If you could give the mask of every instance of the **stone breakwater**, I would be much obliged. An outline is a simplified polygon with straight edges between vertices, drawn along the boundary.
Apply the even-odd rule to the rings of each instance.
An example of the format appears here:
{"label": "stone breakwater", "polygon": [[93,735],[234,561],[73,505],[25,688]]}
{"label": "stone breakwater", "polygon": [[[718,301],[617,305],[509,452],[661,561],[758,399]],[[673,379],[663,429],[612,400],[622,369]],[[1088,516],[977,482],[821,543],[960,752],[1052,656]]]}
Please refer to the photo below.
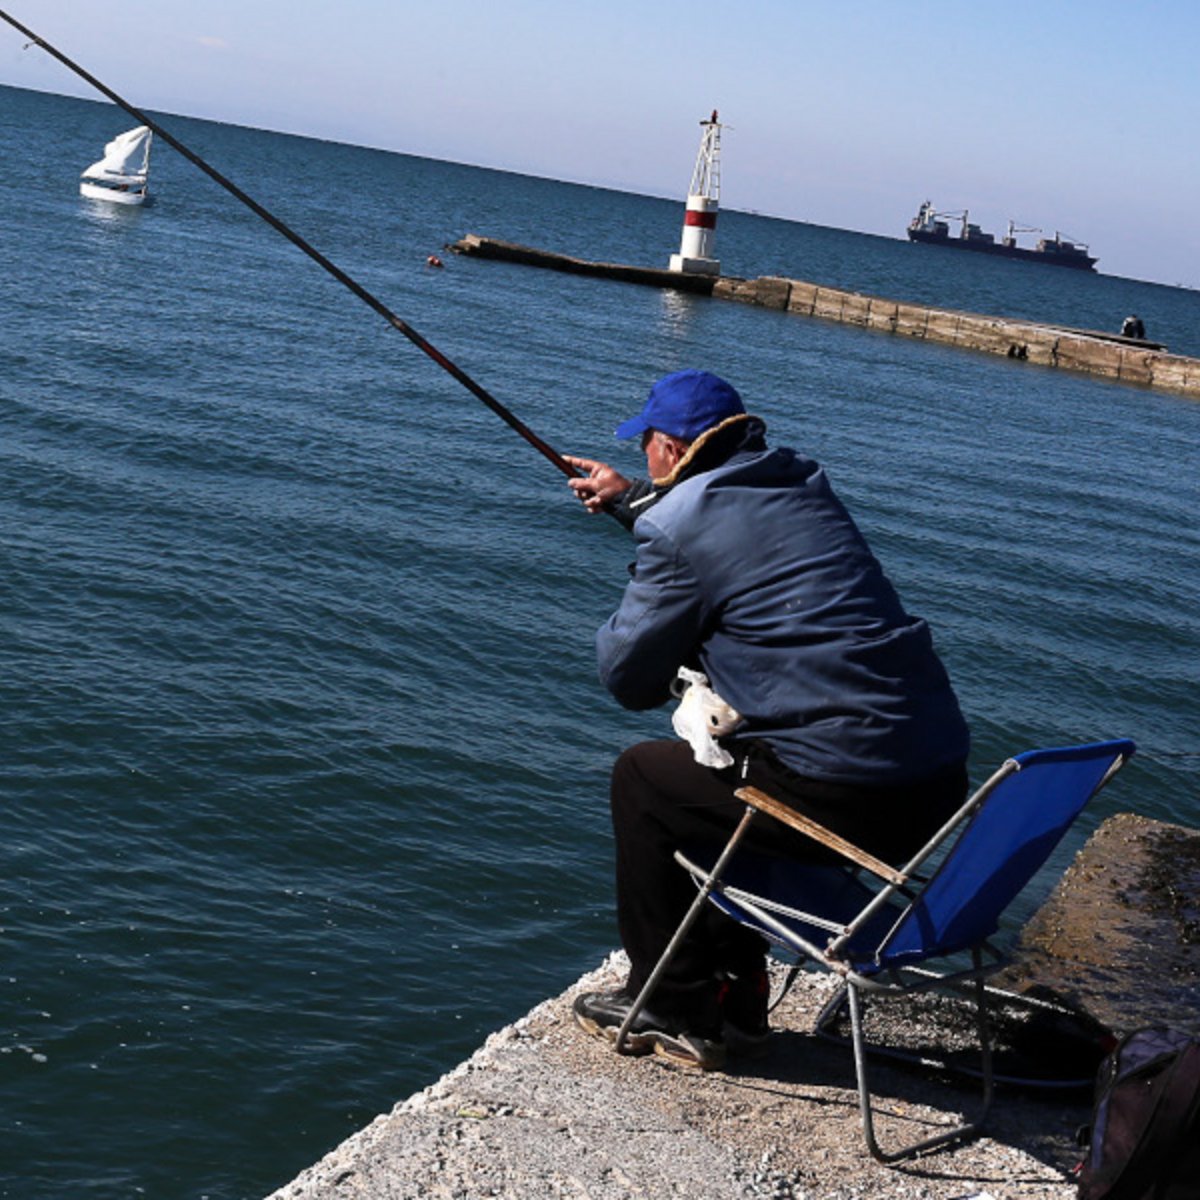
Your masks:
{"label": "stone breakwater", "polygon": [[[682,1200],[887,1200],[1074,1200],[1075,1130],[1089,1119],[1089,1092],[999,1090],[986,1137],[889,1169],[873,1162],[864,1146],[849,1048],[816,1039],[809,1031],[836,984],[826,975],[804,974],[774,1015],[770,1050],[762,1059],[731,1059],[727,1071],[705,1075],[675,1070],[656,1059],[621,1057],[576,1029],[569,1006],[579,990],[614,986],[624,977],[625,960],[618,954],[563,993],[494,1035],[464,1064],[368,1125],[268,1200],[386,1200],[572,1197],[589,1200],[678,1197]],[[1021,957],[1006,987],[1049,986],[1087,1011],[1100,1012],[1118,1032],[1159,1021],[1200,1032],[1200,909],[1200,832],[1123,813],[1101,826],[1023,933]],[[976,1105],[978,1087],[881,1062],[870,1069],[884,1144],[925,1135]],[[955,1030],[936,1012],[912,1022],[898,1006],[879,1006],[871,1036],[902,1044],[913,1035],[946,1048]]]}
{"label": "stone breakwater", "polygon": [[761,277],[755,280],[690,274],[579,259],[470,233],[447,247],[456,253],[646,285],[675,289],[787,312],[799,316],[843,323],[882,333],[928,341],[999,356],[1017,362],[1081,372],[1127,384],[1144,386],[1200,398],[1200,359],[1171,354],[1156,344],[1116,335],[913,304],[784,277]]}
{"label": "stone breakwater", "polygon": [[786,278],[765,277],[754,280],[719,279],[712,290],[713,297],[741,301],[796,314],[996,355],[1026,363],[1087,373],[1126,383],[1152,387],[1200,398],[1200,359],[1177,355],[1137,340],[1095,332],[911,304]]}

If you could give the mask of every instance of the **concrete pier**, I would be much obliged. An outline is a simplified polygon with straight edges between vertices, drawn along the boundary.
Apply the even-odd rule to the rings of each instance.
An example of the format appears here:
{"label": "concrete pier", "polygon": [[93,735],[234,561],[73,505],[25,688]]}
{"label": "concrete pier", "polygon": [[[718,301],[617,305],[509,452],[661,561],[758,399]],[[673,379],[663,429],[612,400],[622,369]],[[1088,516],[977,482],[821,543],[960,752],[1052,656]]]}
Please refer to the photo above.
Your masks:
{"label": "concrete pier", "polygon": [[712,294],[718,276],[675,272],[667,270],[585,260],[505,241],[469,234],[446,247],[454,253],[516,263],[536,267],[706,295]]}
{"label": "concrete pier", "polygon": [[[569,1004],[578,990],[614,986],[623,979],[623,958],[616,954],[595,972],[492,1037],[471,1059],[378,1119],[272,1195],[270,1200],[371,1200],[577,1197],[583,1200],[680,1197],[691,1200],[860,1200],[863,1196],[917,1200],[1075,1200],[1070,1170],[1080,1157],[1073,1131],[1089,1119],[1089,1093],[1000,1089],[985,1138],[893,1168],[876,1165],[863,1146],[850,1050],[812,1037],[813,1021],[836,983],[826,975],[805,974],[772,1019],[775,1034],[763,1059],[731,1059],[728,1070],[704,1075],[672,1069],[657,1059],[621,1057],[574,1027]],[[1039,983],[1103,1016],[1119,1032],[1159,1022],[1200,1033],[1200,832],[1123,814],[1102,825],[1022,936],[1022,957],[1005,984],[1015,990]],[[880,1062],[871,1066],[883,1143],[920,1136],[975,1105],[978,1086]],[[914,1031],[898,1017],[882,1027],[890,1042]],[[917,1039],[944,1040],[926,1024],[916,1029]]]}
{"label": "concrete pier", "polygon": [[762,277],[753,280],[698,275],[584,260],[470,234],[447,247],[457,253],[695,293],[818,319],[853,325],[878,332],[924,340],[1000,356],[1017,362],[1081,372],[1117,381],[1200,398],[1200,359],[1171,354],[1162,345],[1108,333],[971,313],[894,300],[785,277]]}
{"label": "concrete pier", "polygon": [[[832,979],[805,974],[788,999],[767,1060],[739,1060],[720,1074],[677,1071],[656,1057],[624,1058],[576,1028],[569,1007],[577,990],[617,986],[625,963],[616,955],[605,966],[491,1038],[470,1060],[360,1131],[268,1200],[479,1200],[483,1198],[602,1200],[885,1200],[1075,1200],[1075,1187],[1066,1174],[1079,1156],[1071,1134],[1088,1116],[1084,1098],[1000,1097],[990,1136],[894,1170],[874,1163],[863,1144],[850,1050],[816,1040],[805,1034],[831,990]],[[880,1064],[871,1076],[880,1098],[879,1135],[893,1142],[927,1135],[978,1101],[975,1090]]]}

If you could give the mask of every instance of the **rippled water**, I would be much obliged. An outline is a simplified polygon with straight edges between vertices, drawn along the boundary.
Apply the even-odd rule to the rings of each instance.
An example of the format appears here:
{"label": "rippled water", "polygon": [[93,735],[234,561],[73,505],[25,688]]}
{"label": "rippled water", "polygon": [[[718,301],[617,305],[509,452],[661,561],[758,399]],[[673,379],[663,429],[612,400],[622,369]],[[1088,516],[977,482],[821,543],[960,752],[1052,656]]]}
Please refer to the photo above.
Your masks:
{"label": "rippled water", "polygon": [[[127,121],[110,107],[0,88],[7,283],[0,326],[0,684],[6,836],[0,844],[0,1103],[6,1133],[0,1195],[255,1197],[283,1183],[346,1135],[467,1056],[488,1032],[569,983],[613,945],[605,773],[620,746],[668,730],[666,715],[620,713],[595,683],[591,634],[617,601],[631,545],[619,528],[579,511],[551,467],[393,330],[165,146],[154,151],[155,208],[116,212],[77,197],[76,174]],[[440,273],[424,257],[469,230],[601,259],[660,264],[678,244],[679,204],[171,117],[171,129],[360,280],[557,447],[637,463],[610,435],[659,373],[695,363],[731,377],[777,438],[823,460],[913,610],[929,617],[975,732],[974,776],[1028,746],[1128,734],[1143,751],[1077,833],[1120,808],[1196,824],[1200,405],[1177,397],[731,304],[450,256]],[[780,273],[950,306],[1115,329],[1129,310],[1175,350],[1200,353],[1200,299],[1192,292],[952,254],[897,241],[725,213],[718,246],[728,274]]]}

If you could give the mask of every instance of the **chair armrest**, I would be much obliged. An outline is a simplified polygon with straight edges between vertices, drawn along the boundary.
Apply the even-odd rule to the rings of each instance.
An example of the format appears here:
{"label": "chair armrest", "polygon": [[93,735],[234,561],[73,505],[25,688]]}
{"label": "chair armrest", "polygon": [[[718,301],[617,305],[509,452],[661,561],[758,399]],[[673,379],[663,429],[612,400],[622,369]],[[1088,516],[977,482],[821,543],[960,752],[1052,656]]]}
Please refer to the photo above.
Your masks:
{"label": "chair armrest", "polygon": [[896,887],[902,887],[907,880],[907,876],[847,841],[818,823],[796,811],[758,788],[747,786],[736,791],[736,796],[750,806],[771,816],[795,830],[813,839]]}

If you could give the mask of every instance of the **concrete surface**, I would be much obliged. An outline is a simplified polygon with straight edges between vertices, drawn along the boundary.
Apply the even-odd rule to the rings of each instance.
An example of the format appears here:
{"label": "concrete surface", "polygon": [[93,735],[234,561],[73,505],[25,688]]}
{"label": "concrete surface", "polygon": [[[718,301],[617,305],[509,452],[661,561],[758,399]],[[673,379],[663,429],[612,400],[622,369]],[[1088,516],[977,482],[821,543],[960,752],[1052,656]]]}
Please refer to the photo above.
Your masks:
{"label": "concrete surface", "polygon": [[[843,1200],[890,1197],[923,1200],[1075,1200],[1070,1170],[1079,1159],[1074,1132],[1089,1119],[1090,1092],[1000,1087],[985,1137],[893,1168],[874,1164],[864,1147],[850,1050],[813,1037],[813,1021],[836,985],[830,976],[805,972],[771,1020],[776,1031],[763,1058],[731,1059],[725,1072],[704,1074],[676,1069],[655,1058],[623,1058],[576,1027],[570,1004],[579,990],[616,986],[624,979],[624,957],[618,954],[569,989],[494,1035],[466,1063],[378,1119],[272,1195],[269,1200],[475,1200],[479,1198],[605,1200]],[[1162,1021],[1196,1029],[1200,974],[1200,833],[1123,813],[1102,825],[1022,934],[1021,958],[1004,983],[1015,990],[1039,983],[1102,1015],[1119,1030]],[[871,1063],[878,1135],[884,1146],[915,1140],[975,1109],[976,1085],[925,1069]],[[972,1045],[957,1051],[954,1004],[904,1020],[876,1004],[869,1035],[975,1057]],[[1025,1063],[1064,1058],[1059,1028],[1051,1025],[1024,1039]],[[1094,1065],[1086,1054],[1077,1077],[1090,1078]]]}

